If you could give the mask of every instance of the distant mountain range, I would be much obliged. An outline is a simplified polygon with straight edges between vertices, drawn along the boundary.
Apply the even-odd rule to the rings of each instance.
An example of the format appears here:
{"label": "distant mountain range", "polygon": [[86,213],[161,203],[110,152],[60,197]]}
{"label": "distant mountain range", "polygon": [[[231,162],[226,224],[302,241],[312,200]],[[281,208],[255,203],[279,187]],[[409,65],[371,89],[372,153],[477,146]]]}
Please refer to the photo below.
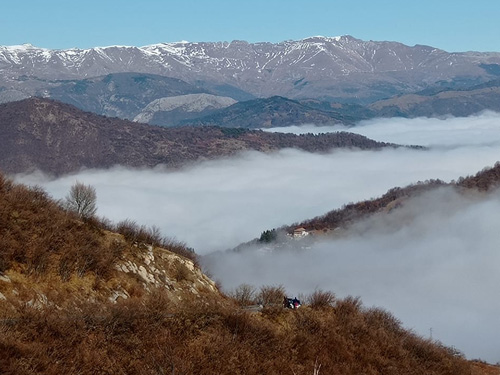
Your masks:
{"label": "distant mountain range", "polygon": [[143,47],[116,46],[90,49],[49,50],[28,45],[0,47],[0,79],[3,92],[3,100],[29,95],[39,95],[50,87],[65,84],[59,80],[81,80],[116,73],[136,73],[151,74],[174,78],[219,95],[229,96],[238,100],[278,95],[294,99],[319,99],[329,101],[352,102],[364,104],[399,94],[414,92],[443,83],[456,87],[466,87],[488,81],[500,75],[500,54],[472,52],[452,53],[428,46],[418,45],[412,47],[397,42],[377,41],[364,41],[347,35],[339,37],[314,37],[277,43],[248,43],[244,41],[191,43],[185,42],[157,44]]}
{"label": "distant mountain range", "polygon": [[466,116],[486,109],[500,111],[500,53],[481,53],[477,52],[451,53],[427,46],[417,45],[412,47],[396,42],[363,41],[349,36],[333,37],[315,37],[279,43],[249,43],[240,41],[213,43],[164,43],[137,48],[118,46],[91,49],[49,50],[28,45],[0,47],[0,103],[18,100],[34,96],[51,98],[97,114],[164,126],[193,125],[214,125],[226,127],[255,128],[294,125],[305,123],[337,123],[352,124],[366,118],[401,116],[405,117],[447,115]]}
{"label": "distant mountain range", "polygon": [[209,94],[202,93],[200,94],[191,94],[160,98],[153,101],[144,108],[134,119],[134,121],[164,126],[175,126],[191,119],[195,119],[209,115],[219,110],[235,104],[235,100],[229,97],[218,96]]}
{"label": "distant mountain range", "polygon": [[131,120],[152,102],[159,98],[190,94],[207,93],[207,90],[191,85],[181,80],[157,75],[132,73],[121,73],[79,80],[58,81],[45,88],[43,92],[38,92],[39,96],[49,97],[55,100],[74,105],[82,110],[92,112],[110,117],[116,117]]}
{"label": "distant mountain range", "polygon": [[89,112],[84,112],[73,106],[46,99],[33,98],[24,100],[0,105],[0,170],[6,173],[20,173],[38,169],[55,175],[77,171],[83,168],[106,168],[118,165],[133,167],[152,167],[160,164],[169,167],[178,167],[190,162],[231,155],[246,150],[269,152],[285,148],[295,148],[313,152],[323,152],[338,147],[354,147],[363,149],[380,148],[390,144],[376,142],[357,134],[341,133],[316,135],[300,135],[271,133],[245,129],[229,129],[218,127],[186,127],[168,128],[136,123],[130,121],[100,116]]}

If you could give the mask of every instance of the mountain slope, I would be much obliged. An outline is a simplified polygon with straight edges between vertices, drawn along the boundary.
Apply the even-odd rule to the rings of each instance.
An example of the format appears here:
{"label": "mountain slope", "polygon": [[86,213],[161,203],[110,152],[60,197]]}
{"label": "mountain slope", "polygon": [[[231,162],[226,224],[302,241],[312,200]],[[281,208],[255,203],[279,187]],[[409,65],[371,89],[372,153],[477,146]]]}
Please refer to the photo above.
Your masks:
{"label": "mountain slope", "polygon": [[425,116],[427,117],[451,115],[459,117],[465,117],[485,110],[500,111],[500,81],[495,80],[487,83],[460,90],[445,89],[436,93],[420,93],[398,96],[390,99],[378,101],[370,105],[369,109],[376,113],[380,117],[390,117],[394,116],[413,117]]}
{"label": "mountain slope", "polygon": [[[115,302],[119,298],[126,299],[138,294],[150,293],[154,288],[165,289],[168,299],[174,300],[191,295],[193,288],[201,296],[217,298],[218,292],[213,281],[204,275],[194,261],[194,253],[181,244],[162,238],[151,230],[137,227],[128,222],[123,222],[114,227],[91,218],[81,220],[79,216],[63,209],[60,204],[52,199],[40,188],[30,188],[17,184],[0,174],[0,310],[10,307],[1,304],[6,299],[27,303],[30,299],[32,306],[42,306],[55,303],[61,307],[68,303],[87,300]],[[181,268],[185,274],[185,278],[178,277]],[[76,291],[75,295],[71,295],[72,288]],[[191,259],[182,255],[189,255]]]}
{"label": "mountain slope", "polygon": [[300,136],[239,129],[227,129],[211,127],[201,127],[165,128],[135,123],[114,118],[108,118],[81,111],[72,106],[45,99],[33,98],[27,100],[0,105],[0,168],[6,173],[18,173],[37,169],[54,174],[68,173],[83,168],[106,168],[118,165],[133,167],[152,167],[160,164],[170,167],[177,167],[197,160],[227,156],[246,150],[254,150],[268,152],[285,148],[296,148],[312,152],[324,152],[336,147],[381,148],[389,145],[370,140],[360,135],[345,133]]}
{"label": "mountain slope", "polygon": [[[484,193],[492,191],[500,187],[500,162],[497,162],[493,167],[484,169],[473,176],[459,178],[456,182],[446,183],[440,180],[433,180],[421,182],[404,187],[395,187],[380,197],[355,203],[346,204],[342,208],[329,211],[323,215],[279,228],[264,231],[259,238],[238,246],[236,250],[241,251],[253,244],[275,242],[280,246],[283,239],[287,240],[284,234],[293,235],[296,228],[303,228],[306,232],[316,234],[318,239],[323,235],[335,234],[337,230],[345,230],[375,214],[386,214],[403,206],[407,200],[442,187],[450,187],[462,194],[475,193],[479,192]],[[311,237],[312,242],[315,239]]]}
{"label": "mountain slope", "polygon": [[156,99],[147,105],[134,119],[134,121],[155,125],[172,126],[178,125],[180,122],[187,121],[192,118],[203,117],[216,111],[236,103],[234,99],[227,97],[218,96],[207,94],[187,94]]}
{"label": "mountain slope", "polygon": [[249,43],[242,41],[207,43],[165,43],[141,47],[116,46],[83,50],[49,50],[26,45],[22,46],[0,47],[0,71],[4,89],[15,95],[25,90],[23,81],[28,77],[35,77],[46,80],[63,79],[81,79],[106,75],[112,73],[133,72],[155,74],[176,78],[194,85],[201,81],[212,88],[228,85],[258,97],[266,97],[277,95],[293,98],[312,98],[363,103],[423,89],[441,81],[452,80],[467,86],[496,78],[500,61],[500,53],[449,53],[432,47],[418,45],[411,47],[395,42],[363,41],[349,36],[333,37],[316,37],[278,43]]}
{"label": "mountain slope", "polygon": [[35,94],[73,105],[83,110],[111,117],[117,117],[131,120],[145,107],[152,101],[163,97],[207,92],[206,90],[177,79],[157,75],[132,73],[118,73],[99,77],[80,80],[58,81],[52,83],[53,87],[43,90],[36,90]]}
{"label": "mountain slope", "polygon": [[210,115],[193,120],[185,120],[180,124],[187,124],[197,126],[216,126],[236,128],[246,128],[253,129],[297,125],[309,123],[320,124],[349,123],[349,118],[333,111],[328,112],[312,108],[293,100],[288,99],[281,97],[276,96],[266,99],[258,99],[236,103],[226,108],[220,110]]}
{"label": "mountain slope", "polygon": [[382,308],[364,308],[358,298],[333,299],[327,304],[306,306],[297,311],[276,307],[268,307],[259,312],[250,313],[236,305],[235,301],[219,294],[213,283],[190,261],[135,237],[131,238],[105,230],[99,221],[82,221],[62,208],[42,191],[17,185],[0,174],[0,374],[32,375],[119,373],[149,375],[172,373],[181,374],[279,374],[284,370],[299,373],[320,372],[352,375],[363,373],[368,367],[373,373],[388,374],[464,375],[471,373],[472,366],[456,350],[420,337],[402,327],[401,322]]}

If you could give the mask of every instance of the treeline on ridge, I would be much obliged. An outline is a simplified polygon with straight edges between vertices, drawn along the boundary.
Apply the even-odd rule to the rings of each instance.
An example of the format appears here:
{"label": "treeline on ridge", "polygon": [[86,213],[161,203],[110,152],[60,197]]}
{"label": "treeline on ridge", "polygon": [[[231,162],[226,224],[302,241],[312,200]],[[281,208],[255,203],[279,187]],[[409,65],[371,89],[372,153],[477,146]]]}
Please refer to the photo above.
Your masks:
{"label": "treeline on ridge", "polygon": [[85,168],[108,168],[118,165],[135,168],[163,166],[171,168],[182,166],[195,161],[229,156],[247,150],[266,152],[277,151],[284,148],[293,148],[311,152],[328,152],[335,148],[378,149],[392,145],[372,140],[360,135],[344,132],[316,135],[310,134],[298,135],[242,129],[228,129],[213,126],[166,128],[101,116],[80,110],[70,105],[42,98],[31,98],[22,101],[0,104],[0,136],[3,142],[0,151],[0,169],[6,173],[22,173],[34,170],[40,170],[53,175],[65,174]]}
{"label": "treeline on ridge", "polygon": [[[331,211],[325,214],[305,221],[281,228],[277,230],[265,231],[261,234],[260,242],[265,242],[269,238],[276,239],[276,232],[282,230],[292,234],[295,227],[303,227],[307,230],[329,230],[341,227],[345,228],[351,223],[369,215],[378,212],[383,209],[388,209],[396,208],[398,200],[414,196],[436,188],[448,186],[453,187],[461,191],[475,190],[483,192],[489,191],[497,188],[500,184],[500,162],[497,162],[493,167],[484,169],[473,176],[461,177],[458,180],[446,183],[438,179],[429,180],[412,184],[402,188],[398,187],[390,189],[387,193],[378,198],[359,202],[346,204],[342,208]],[[390,207],[390,203],[395,203],[394,207]]]}

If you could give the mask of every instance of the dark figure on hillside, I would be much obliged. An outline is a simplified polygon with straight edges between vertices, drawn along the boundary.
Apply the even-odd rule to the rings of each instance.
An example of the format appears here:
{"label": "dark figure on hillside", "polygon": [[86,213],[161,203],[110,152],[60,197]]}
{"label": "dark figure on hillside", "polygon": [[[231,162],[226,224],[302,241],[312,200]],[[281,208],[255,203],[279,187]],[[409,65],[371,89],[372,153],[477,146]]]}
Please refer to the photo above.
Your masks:
{"label": "dark figure on hillside", "polygon": [[291,300],[292,299],[290,299],[285,296],[283,300],[283,307],[286,308],[291,308],[290,304]]}
{"label": "dark figure on hillside", "polygon": [[300,300],[299,300],[296,298],[292,299],[290,298],[284,297],[283,303],[283,307],[285,308],[296,309],[301,306]]}

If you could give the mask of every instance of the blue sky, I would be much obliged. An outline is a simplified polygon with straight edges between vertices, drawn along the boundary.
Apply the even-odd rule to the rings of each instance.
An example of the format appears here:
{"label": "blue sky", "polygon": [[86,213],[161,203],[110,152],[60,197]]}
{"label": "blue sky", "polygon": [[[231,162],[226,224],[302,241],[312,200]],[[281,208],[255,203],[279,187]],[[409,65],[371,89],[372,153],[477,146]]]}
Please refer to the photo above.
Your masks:
{"label": "blue sky", "polygon": [[408,45],[425,44],[451,51],[500,51],[500,1],[494,0],[377,0],[310,0],[306,1],[290,0],[283,1],[265,0],[240,1],[232,0],[184,0],[180,1],[160,0],[72,0],[20,0],[4,2],[0,14],[0,45],[10,45],[28,43],[41,47],[61,49],[74,47],[83,48],[112,45],[131,45],[140,46],[157,43],[183,40],[194,41],[219,41],[239,39],[252,42],[263,41],[277,42],[290,39],[299,39],[315,35],[334,36],[348,34],[364,40],[388,40],[399,41]]}

